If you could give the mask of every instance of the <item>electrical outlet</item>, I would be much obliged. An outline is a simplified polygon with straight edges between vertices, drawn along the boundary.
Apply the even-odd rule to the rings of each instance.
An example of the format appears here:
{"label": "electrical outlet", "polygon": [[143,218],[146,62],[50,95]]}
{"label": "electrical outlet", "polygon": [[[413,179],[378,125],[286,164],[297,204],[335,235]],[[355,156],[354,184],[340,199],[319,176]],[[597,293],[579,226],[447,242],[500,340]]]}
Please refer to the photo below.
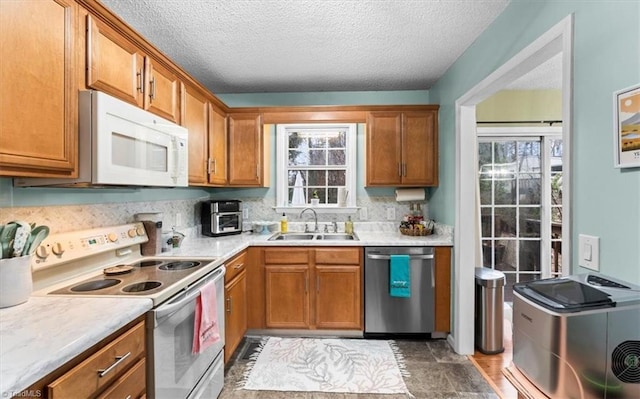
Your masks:
{"label": "electrical outlet", "polygon": [[387,207],[386,210],[386,219],[389,220],[395,220],[395,208],[391,207]]}
{"label": "electrical outlet", "polygon": [[242,211],[243,218],[244,220],[248,220],[249,218],[249,210],[248,208],[244,208]]}
{"label": "electrical outlet", "polygon": [[175,227],[182,226],[182,214],[179,212],[178,211],[175,215]]}
{"label": "electrical outlet", "polygon": [[361,209],[360,207],[360,213],[359,217],[361,221],[369,220],[368,219],[368,211],[366,207],[362,207]]}

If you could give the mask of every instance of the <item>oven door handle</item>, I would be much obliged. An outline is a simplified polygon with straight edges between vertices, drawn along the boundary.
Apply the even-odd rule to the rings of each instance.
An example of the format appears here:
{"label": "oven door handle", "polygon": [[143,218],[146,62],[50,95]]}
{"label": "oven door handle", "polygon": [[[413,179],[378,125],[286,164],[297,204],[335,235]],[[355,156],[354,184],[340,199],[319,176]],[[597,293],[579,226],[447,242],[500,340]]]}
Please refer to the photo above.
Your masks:
{"label": "oven door handle", "polygon": [[160,324],[160,320],[167,317],[176,312],[193,301],[200,295],[200,288],[210,281],[216,282],[223,278],[226,270],[225,266],[221,264],[211,275],[212,279],[205,277],[205,281],[204,281],[194,286],[188,288],[184,297],[176,302],[170,302],[165,305],[161,305],[153,311],[156,325]]}

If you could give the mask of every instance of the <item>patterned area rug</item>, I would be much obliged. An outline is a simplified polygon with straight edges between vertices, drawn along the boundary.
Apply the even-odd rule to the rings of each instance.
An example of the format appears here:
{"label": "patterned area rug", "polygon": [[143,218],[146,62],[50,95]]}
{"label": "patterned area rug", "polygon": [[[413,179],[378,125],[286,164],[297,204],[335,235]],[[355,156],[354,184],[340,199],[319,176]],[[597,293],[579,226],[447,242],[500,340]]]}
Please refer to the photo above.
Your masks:
{"label": "patterned area rug", "polygon": [[239,387],[248,390],[319,392],[399,394],[409,393],[403,379],[407,374],[403,358],[393,341],[354,339],[333,339],[287,338],[270,337],[264,340],[259,348],[252,356],[252,360]]}

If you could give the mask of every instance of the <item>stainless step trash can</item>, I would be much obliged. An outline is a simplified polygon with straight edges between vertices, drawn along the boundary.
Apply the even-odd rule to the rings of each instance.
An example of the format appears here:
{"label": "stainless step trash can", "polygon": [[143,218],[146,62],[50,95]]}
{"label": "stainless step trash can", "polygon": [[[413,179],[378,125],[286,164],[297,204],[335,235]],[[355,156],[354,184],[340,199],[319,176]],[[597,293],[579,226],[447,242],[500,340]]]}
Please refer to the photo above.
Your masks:
{"label": "stainless step trash can", "polygon": [[503,309],[504,305],[504,295],[505,275],[503,272],[489,268],[475,268],[475,345],[480,352],[487,354],[496,354],[504,351],[503,335],[504,323]]}

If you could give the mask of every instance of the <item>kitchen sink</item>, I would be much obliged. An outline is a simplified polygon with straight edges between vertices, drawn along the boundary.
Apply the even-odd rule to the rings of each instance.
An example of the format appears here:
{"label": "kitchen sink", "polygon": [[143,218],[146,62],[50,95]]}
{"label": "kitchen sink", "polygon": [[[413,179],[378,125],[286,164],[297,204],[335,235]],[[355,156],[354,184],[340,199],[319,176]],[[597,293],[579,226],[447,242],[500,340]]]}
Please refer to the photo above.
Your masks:
{"label": "kitchen sink", "polygon": [[334,233],[276,233],[273,237],[269,238],[269,241],[292,240],[353,240],[358,241],[359,239],[356,234]]}

